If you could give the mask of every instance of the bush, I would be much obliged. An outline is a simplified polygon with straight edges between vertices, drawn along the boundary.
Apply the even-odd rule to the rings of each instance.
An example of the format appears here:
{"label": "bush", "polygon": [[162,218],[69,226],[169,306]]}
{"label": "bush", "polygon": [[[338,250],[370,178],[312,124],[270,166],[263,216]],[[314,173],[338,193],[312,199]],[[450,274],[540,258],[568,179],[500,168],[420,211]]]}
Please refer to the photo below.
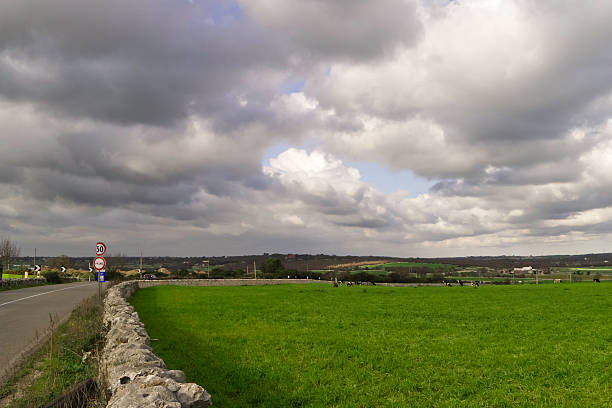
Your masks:
{"label": "bush", "polygon": [[117,268],[112,268],[110,269],[106,269],[105,276],[105,281],[115,281],[124,280],[124,276],[121,274]]}
{"label": "bush", "polygon": [[48,283],[62,283],[62,279],[57,271],[50,270],[52,271],[46,271],[41,274],[46,278],[46,279]]}

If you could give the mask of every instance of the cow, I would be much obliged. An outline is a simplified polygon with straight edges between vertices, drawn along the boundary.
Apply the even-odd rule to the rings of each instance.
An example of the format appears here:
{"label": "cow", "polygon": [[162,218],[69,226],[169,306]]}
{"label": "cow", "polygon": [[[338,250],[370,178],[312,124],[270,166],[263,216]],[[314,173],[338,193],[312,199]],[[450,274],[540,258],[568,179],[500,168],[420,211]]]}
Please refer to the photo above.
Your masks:
{"label": "cow", "polygon": [[598,278],[594,278],[593,281],[595,283],[600,283],[600,279]]}
{"label": "cow", "polygon": [[557,283],[561,283],[561,279],[554,279],[554,283],[557,284]]}

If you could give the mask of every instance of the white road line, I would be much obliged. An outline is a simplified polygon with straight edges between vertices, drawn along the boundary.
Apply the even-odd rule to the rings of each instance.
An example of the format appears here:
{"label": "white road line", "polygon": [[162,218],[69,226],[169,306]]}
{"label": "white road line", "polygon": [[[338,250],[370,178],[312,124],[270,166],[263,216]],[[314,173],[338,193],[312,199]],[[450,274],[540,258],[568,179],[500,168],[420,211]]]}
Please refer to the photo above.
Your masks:
{"label": "white road line", "polygon": [[84,285],[73,286],[60,289],[58,289],[46,292],[33,295],[18,299],[0,304],[0,307],[13,303],[17,302],[31,298],[51,293],[64,290],[80,287],[84,286],[88,286],[90,284],[82,284]]}

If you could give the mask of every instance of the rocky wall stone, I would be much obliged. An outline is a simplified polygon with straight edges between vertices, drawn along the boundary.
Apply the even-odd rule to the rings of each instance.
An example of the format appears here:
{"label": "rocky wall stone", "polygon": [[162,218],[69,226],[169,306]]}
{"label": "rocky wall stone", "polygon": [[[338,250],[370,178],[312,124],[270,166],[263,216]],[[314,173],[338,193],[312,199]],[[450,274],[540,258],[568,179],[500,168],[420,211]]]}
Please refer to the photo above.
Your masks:
{"label": "rocky wall stone", "polygon": [[110,396],[107,408],[203,408],[212,405],[211,396],[199,385],[192,383],[186,383],[183,371],[166,369],[164,362],[152,352],[149,337],[137,314],[127,300],[139,287],[139,281],[132,281],[113,286],[108,292],[105,300],[103,320],[109,329],[106,337],[100,374]]}

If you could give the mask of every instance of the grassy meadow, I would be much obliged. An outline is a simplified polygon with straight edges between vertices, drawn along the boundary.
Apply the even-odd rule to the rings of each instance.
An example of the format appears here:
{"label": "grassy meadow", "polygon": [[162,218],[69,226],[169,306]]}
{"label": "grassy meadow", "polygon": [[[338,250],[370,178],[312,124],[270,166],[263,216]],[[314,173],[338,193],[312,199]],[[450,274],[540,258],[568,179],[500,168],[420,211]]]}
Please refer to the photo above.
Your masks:
{"label": "grassy meadow", "polygon": [[435,270],[452,270],[457,266],[449,264],[433,263],[409,262],[389,262],[391,263],[386,263],[378,265],[372,266],[376,268],[397,267],[428,267]]}
{"label": "grassy meadow", "polygon": [[[2,275],[2,279],[22,279],[24,275],[20,274],[4,273]],[[35,278],[36,276],[35,272],[34,274],[30,273],[29,276],[29,278]]]}
{"label": "grassy meadow", "polygon": [[612,284],[581,283],[577,284],[467,287],[334,287],[326,284],[265,286],[259,287],[153,287],[137,291],[131,300],[152,339],[152,347],[170,368],[184,370],[188,380],[203,386],[211,393],[215,407],[480,407],[484,406],[511,407],[612,407]]}

